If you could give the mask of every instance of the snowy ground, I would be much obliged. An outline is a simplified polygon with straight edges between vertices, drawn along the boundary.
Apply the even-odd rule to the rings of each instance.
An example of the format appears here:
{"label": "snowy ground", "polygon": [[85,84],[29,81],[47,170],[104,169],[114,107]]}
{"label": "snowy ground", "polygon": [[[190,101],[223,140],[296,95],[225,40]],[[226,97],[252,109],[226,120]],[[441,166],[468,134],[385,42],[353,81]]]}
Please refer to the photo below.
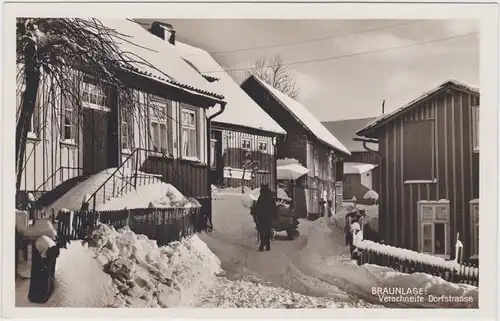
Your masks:
{"label": "snowy ground", "polygon": [[[158,247],[155,242],[134,233],[127,228],[116,231],[104,225],[99,226],[93,233],[89,245],[74,241],[66,249],[62,249],[57,264],[55,291],[50,300],[42,306],[57,307],[144,307],[157,308],[182,307],[294,308],[391,307],[427,307],[442,308],[477,307],[478,289],[472,286],[452,284],[441,279],[420,273],[409,275],[371,265],[358,266],[350,260],[348,250],[344,245],[343,232],[334,226],[333,220],[322,218],[313,222],[301,219],[299,227],[302,236],[292,241],[280,236],[271,242],[271,252],[258,252],[255,227],[248,210],[251,200],[247,194],[225,192],[217,194],[214,201],[214,231],[209,234],[195,235],[180,242],[174,242],[168,246]],[[381,303],[379,297],[371,293],[373,287],[394,288],[423,288],[425,292],[436,296],[447,295],[473,298],[473,303],[453,303],[440,304],[425,302],[418,305],[405,303]],[[16,285],[16,306],[40,306],[26,300],[30,280],[17,280]],[[29,266],[21,274],[28,275]]]}
{"label": "snowy ground", "polygon": [[[270,252],[258,252],[254,224],[248,210],[249,202],[248,196],[225,190],[215,196],[213,214],[214,232],[200,236],[212,251],[219,257],[229,279],[242,282],[251,277],[255,282],[317,298],[319,306],[328,305],[340,307],[381,307],[380,299],[371,293],[373,287],[408,287],[412,286],[425,288],[427,294],[441,295],[448,293],[468,295],[476,298],[473,306],[477,306],[477,288],[452,284],[431,276],[411,275],[391,273],[385,268],[377,269],[370,265],[359,266],[350,260],[348,248],[344,246],[344,236],[342,230],[337,228],[333,219],[322,218],[314,222],[300,220],[299,228],[301,236],[292,242],[283,237],[272,241]],[[234,306],[234,288],[239,286],[236,282],[227,287],[228,291],[214,291],[212,302],[216,302],[220,305]],[[272,306],[279,303],[263,303],[257,294],[250,302],[250,306]],[[408,303],[383,303],[385,307],[418,307]],[[444,305],[430,304],[423,302],[419,307],[440,307]],[[471,307],[470,303],[446,306],[449,307]]]}

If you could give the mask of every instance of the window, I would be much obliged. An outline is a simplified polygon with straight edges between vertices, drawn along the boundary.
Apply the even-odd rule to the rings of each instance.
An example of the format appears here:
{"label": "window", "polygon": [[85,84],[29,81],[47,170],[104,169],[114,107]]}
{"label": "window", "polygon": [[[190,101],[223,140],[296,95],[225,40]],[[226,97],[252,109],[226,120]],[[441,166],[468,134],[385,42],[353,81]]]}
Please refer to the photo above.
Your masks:
{"label": "window", "polygon": [[263,141],[259,141],[259,146],[258,144],[259,151],[263,153],[267,153],[268,151],[268,142]]}
{"label": "window", "polygon": [[241,139],[241,149],[246,150],[251,150],[251,140],[249,139]]}
{"label": "window", "polygon": [[331,153],[329,153],[328,156],[327,173],[328,178],[331,182],[333,179],[333,168],[334,166],[333,161],[333,157]]}
{"label": "window", "polygon": [[169,154],[170,150],[170,133],[168,124],[169,124],[168,118],[169,110],[171,106],[171,102],[169,101],[159,99],[151,100],[150,107],[150,142],[152,150],[166,154]]}
{"label": "window", "polygon": [[61,129],[61,134],[62,140],[68,141],[69,140],[74,141],[76,137],[77,127],[76,120],[78,116],[73,104],[69,97],[64,94],[63,99]]}
{"label": "window", "polygon": [[404,123],[403,144],[403,180],[406,181],[423,180],[432,181],[435,179],[434,174],[434,120],[426,120],[424,121],[416,121]]}
{"label": "window", "polygon": [[473,106],[472,109],[472,117],[473,125],[472,123],[473,137],[473,151],[477,152],[478,150],[479,152],[479,114],[480,114],[479,110],[479,106]]}
{"label": "window", "polygon": [[319,154],[317,150],[315,150],[314,153],[314,176],[319,177],[320,175],[320,163]]}
{"label": "window", "polygon": [[198,158],[197,130],[198,124],[196,111],[188,108],[182,108],[181,115],[181,135],[182,157],[194,158]]}
{"label": "window", "polygon": [[419,204],[419,212],[420,230],[419,235],[420,243],[419,247],[421,252],[438,256],[444,256],[449,255],[449,239],[448,241],[449,235],[449,204],[441,202],[420,201]]}
{"label": "window", "polygon": [[82,97],[83,106],[89,108],[104,110],[108,110],[108,95],[107,90],[103,90],[100,86],[90,83],[84,81]]}
{"label": "window", "polygon": [[133,119],[133,108],[129,105],[123,103],[121,113],[121,138],[122,150],[131,151],[133,148],[133,136],[134,138],[133,131],[134,126]]}

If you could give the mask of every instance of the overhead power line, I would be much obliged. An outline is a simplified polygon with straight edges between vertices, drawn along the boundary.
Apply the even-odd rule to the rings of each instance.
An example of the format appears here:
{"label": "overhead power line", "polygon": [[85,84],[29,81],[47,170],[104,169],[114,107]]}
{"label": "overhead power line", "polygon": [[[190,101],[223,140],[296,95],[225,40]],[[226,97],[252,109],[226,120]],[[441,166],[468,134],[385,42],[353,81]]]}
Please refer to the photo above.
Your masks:
{"label": "overhead power line", "polygon": [[[299,61],[287,63],[283,63],[283,65],[287,66],[303,64],[320,62],[334,60],[359,56],[378,53],[398,50],[406,48],[413,47],[444,41],[465,37],[473,35],[479,34],[479,32],[472,32],[470,33],[462,34],[448,37],[431,40],[392,47],[374,50],[355,53],[341,55],[323,58]],[[251,68],[227,68],[229,69],[207,71],[203,71],[200,73],[205,74],[225,72],[236,71],[245,71]],[[270,67],[270,65],[267,65],[263,67]]]}
{"label": "overhead power line", "polygon": [[298,41],[281,43],[279,44],[267,45],[255,47],[250,47],[225,51],[213,52],[209,53],[212,55],[221,55],[231,53],[264,49],[286,46],[320,41],[344,37],[354,35],[372,32],[373,31],[383,30],[397,27],[402,26],[413,24],[424,21],[425,20],[415,20],[407,22],[401,23],[385,26],[357,31],[353,32],[324,37],[315,38]]}

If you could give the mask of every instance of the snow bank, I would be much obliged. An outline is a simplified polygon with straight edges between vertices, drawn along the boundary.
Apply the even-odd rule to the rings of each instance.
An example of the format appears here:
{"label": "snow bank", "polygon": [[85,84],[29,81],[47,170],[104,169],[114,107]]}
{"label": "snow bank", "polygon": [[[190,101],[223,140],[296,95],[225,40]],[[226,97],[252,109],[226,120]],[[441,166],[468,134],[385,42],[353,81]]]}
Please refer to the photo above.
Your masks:
{"label": "snow bank", "polygon": [[423,273],[418,273],[408,274],[395,271],[389,268],[370,264],[366,264],[362,266],[378,278],[378,286],[389,288],[414,288],[423,289],[426,295],[432,295],[437,297],[444,296],[461,297],[463,298],[468,297],[472,297],[472,302],[440,302],[438,306],[445,308],[477,308],[478,304],[479,292],[477,287],[464,284],[457,284],[446,281],[438,277]]}
{"label": "snow bank", "polygon": [[379,198],[379,194],[373,190],[370,190],[366,192],[363,197],[365,199],[369,199],[378,200]]}
{"label": "snow bank", "polygon": [[251,191],[253,190],[246,186],[244,188],[244,193],[242,193],[242,191],[241,186],[239,187],[232,187],[220,188],[218,192],[218,194],[247,194],[251,193]]}
{"label": "snow bank", "polygon": [[[451,269],[460,270],[460,264],[454,261],[448,261],[442,258],[427,254],[421,253],[406,249],[400,248],[394,246],[381,244],[372,241],[366,240],[357,241],[357,240],[354,242],[355,246],[362,249],[369,250],[382,254],[399,257],[403,259],[410,260],[423,263],[430,265]],[[473,273],[479,274],[478,268],[466,267],[464,272],[468,273],[471,269]]]}
{"label": "snow bank", "polygon": [[[80,209],[82,204],[83,199],[86,195],[90,195],[96,191],[114,172],[117,168],[109,168],[91,176],[71,189],[52,204],[49,206],[57,212],[62,209],[66,209],[75,211]],[[131,170],[129,174],[131,175]]]}
{"label": "snow bank", "polygon": [[[91,176],[71,189],[48,207],[53,209],[57,212],[62,209],[65,209],[73,211],[80,210],[80,209],[85,198],[86,199],[91,195],[114,173],[114,177],[107,181],[105,189],[109,191],[113,189],[113,181],[116,181],[117,186],[122,184],[122,179],[130,179],[136,172],[132,173],[132,170],[123,168],[119,171],[115,173],[117,168],[109,168]],[[138,171],[137,175],[141,177],[151,175],[143,172]],[[98,199],[98,203],[102,203],[102,194]],[[138,189],[149,186],[149,185],[139,186]],[[160,203],[163,201],[158,198],[154,198]],[[158,194],[153,192],[153,196]],[[166,186],[162,187],[167,190]]]}
{"label": "snow bank", "polygon": [[268,286],[264,285],[259,282],[242,280],[235,281],[221,280],[218,286],[210,290],[208,294],[204,299],[200,307],[227,308],[292,308],[296,309],[301,308],[336,308],[343,307],[346,305],[336,303],[328,298],[307,296],[299,293],[295,293],[287,289]]}
{"label": "snow bank", "polygon": [[62,249],[56,264],[56,268],[54,290],[53,294],[47,303],[43,304],[39,304],[33,303],[28,300],[29,280],[20,280],[16,282],[16,307],[91,307],[96,308],[109,306],[113,304],[117,290],[112,281],[111,277],[103,272],[101,265],[95,260],[93,252],[83,246],[81,242],[73,242],[68,245],[67,249]]}
{"label": "snow bank", "polygon": [[95,253],[96,257],[113,280],[119,292],[112,306],[117,307],[189,307],[195,305],[196,301],[215,281],[214,276],[221,272],[220,261],[196,235],[179,242],[174,242],[167,246],[158,247],[156,242],[142,235],[137,235],[127,227],[117,231],[111,227],[101,224],[92,231],[89,240],[89,245]]}
{"label": "snow bank", "polygon": [[167,183],[162,182],[160,183],[150,184],[142,186],[138,186],[136,190],[131,191],[124,195],[110,200],[103,204],[96,205],[96,209],[101,211],[110,210],[118,210],[126,208],[130,209],[137,208],[149,208],[151,203],[154,207],[163,208],[179,208],[196,207],[200,206],[199,202],[193,198],[187,198],[172,185]]}

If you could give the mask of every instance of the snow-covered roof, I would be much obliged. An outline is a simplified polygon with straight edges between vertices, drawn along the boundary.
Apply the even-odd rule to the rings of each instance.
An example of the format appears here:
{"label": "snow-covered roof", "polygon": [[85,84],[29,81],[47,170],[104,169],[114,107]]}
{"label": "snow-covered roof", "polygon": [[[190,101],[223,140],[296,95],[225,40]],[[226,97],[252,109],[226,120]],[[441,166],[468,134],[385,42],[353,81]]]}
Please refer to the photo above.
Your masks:
{"label": "snow-covered roof", "polygon": [[300,123],[321,141],[333,148],[346,154],[351,155],[350,151],[329,131],[321,123],[316,117],[314,117],[308,109],[300,103],[278,90],[274,88],[262,80],[255,76],[249,76],[254,78],[259,83],[279,101],[285,109],[295,117],[299,123]]}
{"label": "snow-covered roof", "polygon": [[347,162],[345,162],[343,166],[344,170],[344,174],[362,174],[367,172],[377,167],[377,165],[365,163]]}
{"label": "snow-covered roof", "polygon": [[149,32],[136,22],[126,19],[98,19],[106,27],[117,31],[121,35],[112,37],[115,42],[123,52],[133,62],[129,63],[136,68],[133,71],[157,81],[181,88],[185,90],[219,99],[224,99],[223,95],[217,93],[207,80],[192,68],[183,60],[175,49],[165,44],[165,41]]}
{"label": "snow-covered roof", "polygon": [[470,92],[480,95],[479,87],[471,86],[455,80],[448,80],[440,85],[425,93],[392,112],[383,115],[377,118],[368,124],[363,128],[357,131],[356,134],[360,136],[366,136],[370,137],[370,132],[375,128],[400,115],[401,113],[405,112],[415,106],[420,102],[424,100],[438,92],[446,87],[451,86]]}
{"label": "snow-covered roof", "polygon": [[[323,125],[334,135],[352,152],[364,152],[368,151],[363,147],[363,142],[353,140],[353,138],[357,137],[356,132],[363,127],[369,123],[376,119],[376,117],[368,117],[370,118],[351,119],[332,121],[322,122]],[[374,150],[378,150],[378,144],[370,144],[369,147]]]}
{"label": "snow-covered roof", "polygon": [[213,118],[216,122],[234,125],[276,133],[283,134],[287,132],[273,119],[250,97],[246,93],[223,69],[211,55],[205,50],[177,41],[174,46],[166,42],[171,48],[177,49],[182,58],[190,63],[195,68],[201,72],[206,71],[217,71],[217,78],[210,75],[204,75],[205,77],[212,78],[213,82],[209,83],[210,88],[214,91],[219,92],[225,97],[226,107],[223,113]]}

